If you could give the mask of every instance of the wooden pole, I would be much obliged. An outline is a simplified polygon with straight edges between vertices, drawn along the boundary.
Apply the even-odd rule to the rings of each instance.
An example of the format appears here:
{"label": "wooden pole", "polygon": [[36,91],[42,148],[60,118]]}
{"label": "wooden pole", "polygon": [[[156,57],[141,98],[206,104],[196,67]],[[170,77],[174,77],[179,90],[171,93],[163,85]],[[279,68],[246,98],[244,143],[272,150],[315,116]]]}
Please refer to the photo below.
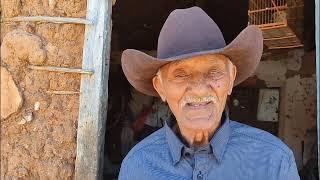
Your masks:
{"label": "wooden pole", "polygon": [[44,22],[61,23],[67,23],[84,24],[88,25],[92,24],[92,22],[86,19],[79,18],[61,17],[40,16],[34,16],[30,17],[22,16],[17,16],[19,17],[5,18],[1,19],[5,22],[18,22],[22,21],[35,22]]}
{"label": "wooden pole", "polygon": [[104,144],[105,131],[107,111],[108,85],[108,77],[110,54],[111,30],[111,21],[112,1],[108,0],[87,0],[87,19],[94,19],[94,25],[86,25],[84,43],[82,68],[87,69],[91,69],[95,72],[90,76],[81,76],[79,117],[78,121],[77,138],[77,153],[75,165],[75,180],[89,180],[102,179]]}
{"label": "wooden pole", "polygon": [[47,93],[55,95],[69,95],[80,94],[80,92],[70,91],[53,91],[49,90],[48,92],[47,90]]}
{"label": "wooden pole", "polygon": [[89,74],[89,75],[94,73],[94,72],[90,70],[86,70],[75,68],[56,67],[52,66],[43,66],[29,65],[28,68],[33,70],[48,71],[58,72],[69,73],[76,73],[85,74]]}

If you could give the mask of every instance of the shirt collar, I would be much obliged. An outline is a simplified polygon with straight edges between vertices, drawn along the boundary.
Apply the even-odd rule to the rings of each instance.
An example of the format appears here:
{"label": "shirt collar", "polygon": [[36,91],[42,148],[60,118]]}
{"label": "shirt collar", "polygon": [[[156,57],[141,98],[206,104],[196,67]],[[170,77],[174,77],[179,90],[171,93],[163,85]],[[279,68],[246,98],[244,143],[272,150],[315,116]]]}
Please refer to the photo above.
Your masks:
{"label": "shirt collar", "polygon": [[[169,126],[171,126],[167,124],[171,122],[166,121],[164,127],[165,125],[166,139],[168,143],[171,154],[173,161],[174,165],[175,164],[180,160],[181,156],[181,152],[184,145],[173,131]],[[171,119],[170,117],[169,121]]]}
{"label": "shirt collar", "polygon": [[[227,110],[225,110],[224,113],[222,121],[221,120],[222,123],[215,133],[213,137],[211,138],[210,143],[212,150],[213,154],[216,158],[219,163],[221,162],[229,139],[230,133],[230,124],[229,116]],[[180,161],[182,153],[183,147],[186,147],[185,146],[173,131],[171,127],[172,127],[170,123],[172,123],[172,118],[170,118],[169,121],[166,121],[164,126],[166,135],[166,139],[168,143],[171,154],[173,160],[173,164],[175,164]]]}
{"label": "shirt collar", "polygon": [[227,144],[229,140],[231,130],[230,127],[230,123],[229,116],[227,110],[225,110],[224,113],[224,121],[222,118],[222,123],[220,127],[217,130],[211,139],[210,142],[213,152],[214,155],[217,159],[219,163],[222,161],[223,157]]}

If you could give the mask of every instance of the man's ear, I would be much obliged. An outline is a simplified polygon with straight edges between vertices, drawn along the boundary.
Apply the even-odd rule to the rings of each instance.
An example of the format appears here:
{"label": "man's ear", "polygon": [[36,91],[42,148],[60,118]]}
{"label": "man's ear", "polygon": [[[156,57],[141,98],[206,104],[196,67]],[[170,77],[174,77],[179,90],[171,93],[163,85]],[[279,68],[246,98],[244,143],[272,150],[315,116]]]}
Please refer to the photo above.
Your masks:
{"label": "man's ear", "polygon": [[229,86],[228,95],[231,95],[233,87],[237,72],[237,70],[236,66],[232,63],[231,64],[232,68],[231,66],[230,70],[231,68],[230,73],[230,82]]}
{"label": "man's ear", "polygon": [[161,79],[159,78],[162,78],[158,76],[160,75],[155,75],[157,76],[153,77],[153,86],[160,96],[162,100],[163,101],[165,102],[166,101],[163,85]]}

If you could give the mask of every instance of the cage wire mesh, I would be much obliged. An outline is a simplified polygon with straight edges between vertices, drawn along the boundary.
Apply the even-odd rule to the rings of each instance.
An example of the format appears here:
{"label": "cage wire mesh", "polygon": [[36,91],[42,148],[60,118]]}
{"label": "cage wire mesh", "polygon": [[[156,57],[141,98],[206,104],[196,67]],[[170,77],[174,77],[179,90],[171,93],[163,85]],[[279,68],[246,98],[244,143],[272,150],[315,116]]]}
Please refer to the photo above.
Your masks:
{"label": "cage wire mesh", "polygon": [[288,18],[292,18],[290,13],[292,9],[294,9],[297,4],[294,0],[249,0],[249,6],[248,17],[249,15],[248,24],[251,25],[256,25],[262,30],[264,38],[264,44],[270,49],[275,49],[290,48],[299,47],[303,46],[293,30],[289,27],[288,22]]}

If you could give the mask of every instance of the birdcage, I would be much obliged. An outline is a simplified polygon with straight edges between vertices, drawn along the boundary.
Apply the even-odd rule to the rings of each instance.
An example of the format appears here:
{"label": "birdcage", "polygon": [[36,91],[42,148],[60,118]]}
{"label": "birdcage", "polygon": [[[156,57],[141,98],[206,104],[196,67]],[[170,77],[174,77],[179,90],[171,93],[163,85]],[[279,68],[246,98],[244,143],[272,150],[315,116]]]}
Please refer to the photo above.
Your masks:
{"label": "birdcage", "polygon": [[293,8],[292,2],[288,5],[288,0],[249,0],[249,9],[248,13],[249,17],[249,21],[248,23],[252,25],[256,25],[262,30],[264,39],[264,44],[270,49],[275,49],[290,48],[299,47],[303,46],[301,42],[293,30],[289,27],[288,22],[288,14],[289,10]]}

